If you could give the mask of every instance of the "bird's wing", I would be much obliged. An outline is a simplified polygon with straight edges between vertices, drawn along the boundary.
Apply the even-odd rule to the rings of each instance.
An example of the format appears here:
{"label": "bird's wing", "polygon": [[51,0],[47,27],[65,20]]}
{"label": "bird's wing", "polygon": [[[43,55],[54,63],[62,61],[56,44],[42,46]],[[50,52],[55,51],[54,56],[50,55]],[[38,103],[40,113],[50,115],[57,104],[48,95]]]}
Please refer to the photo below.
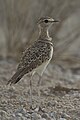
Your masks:
{"label": "bird's wing", "polygon": [[43,63],[50,59],[50,55],[49,57],[50,54],[49,54],[51,50],[50,44],[43,42],[38,41],[37,43],[36,41],[34,45],[33,45],[24,52],[20,62],[19,64],[16,72],[8,82],[7,84],[10,84],[8,83],[13,84],[14,84],[18,82],[24,75],[30,72],[41,65],[43,64],[41,63]]}
{"label": "bird's wing", "polygon": [[32,72],[31,71],[39,66],[43,63],[47,61],[48,59],[49,61],[50,56],[49,58],[49,53],[51,49],[49,44],[44,42],[38,41],[36,42],[29,48],[25,51],[18,66],[17,70],[25,68],[23,69],[26,69],[26,73]]}
{"label": "bird's wing", "polygon": [[9,85],[14,84],[15,84],[23,77],[25,73],[24,69],[20,69],[22,70],[17,70],[16,72],[8,82],[7,84],[11,84]]}

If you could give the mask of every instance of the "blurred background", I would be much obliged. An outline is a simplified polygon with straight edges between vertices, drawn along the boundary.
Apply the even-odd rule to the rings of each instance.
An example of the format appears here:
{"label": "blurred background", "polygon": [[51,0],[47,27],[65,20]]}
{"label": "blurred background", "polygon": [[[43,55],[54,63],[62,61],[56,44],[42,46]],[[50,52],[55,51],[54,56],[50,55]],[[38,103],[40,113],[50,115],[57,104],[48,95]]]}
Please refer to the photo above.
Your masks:
{"label": "blurred background", "polygon": [[[55,77],[55,79],[63,80],[67,79],[69,82],[69,80],[73,83],[80,80],[80,0],[34,0],[34,3],[33,0],[0,0],[0,59],[4,59],[4,61],[10,59],[14,61],[19,61],[21,56],[22,52],[23,51],[38,38],[38,29],[37,24],[36,24],[38,19],[43,16],[49,16],[53,18],[61,20],[60,21],[60,23],[53,26],[52,27],[50,31],[50,35],[53,37],[54,51],[54,55],[50,65],[49,65],[47,70],[46,71],[47,75],[52,75],[52,78]],[[3,62],[1,64],[3,63],[3,66],[5,66]]]}

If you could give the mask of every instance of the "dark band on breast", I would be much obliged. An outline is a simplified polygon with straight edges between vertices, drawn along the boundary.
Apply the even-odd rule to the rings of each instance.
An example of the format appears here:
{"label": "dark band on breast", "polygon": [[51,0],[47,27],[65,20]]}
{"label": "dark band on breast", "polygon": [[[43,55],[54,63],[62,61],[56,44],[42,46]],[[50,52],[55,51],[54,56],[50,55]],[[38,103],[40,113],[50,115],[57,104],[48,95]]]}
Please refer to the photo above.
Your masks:
{"label": "dark band on breast", "polygon": [[53,43],[49,40],[37,40],[44,43],[48,43],[49,44],[53,47]]}

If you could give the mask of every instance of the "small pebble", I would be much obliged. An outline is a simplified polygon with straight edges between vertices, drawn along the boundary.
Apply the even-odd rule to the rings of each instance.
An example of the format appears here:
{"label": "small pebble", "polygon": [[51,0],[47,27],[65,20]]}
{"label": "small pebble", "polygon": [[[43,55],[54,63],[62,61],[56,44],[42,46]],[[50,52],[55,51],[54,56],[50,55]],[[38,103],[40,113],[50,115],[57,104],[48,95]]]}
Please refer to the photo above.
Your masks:
{"label": "small pebble", "polygon": [[61,120],[66,120],[68,119],[62,118],[58,119]]}
{"label": "small pebble", "polygon": [[61,113],[61,117],[64,118],[71,118],[68,114],[64,113]]}
{"label": "small pebble", "polygon": [[22,113],[17,113],[18,116],[22,117]]}
{"label": "small pebble", "polygon": [[32,113],[31,115],[33,119],[33,120],[37,120],[42,118],[41,117],[40,115],[36,113]]}
{"label": "small pebble", "polygon": [[41,120],[47,120],[44,118],[40,118],[42,119],[38,119]]}
{"label": "small pebble", "polygon": [[45,112],[42,116],[42,118],[45,118],[47,120],[51,120],[51,117],[46,113]]}
{"label": "small pebble", "polygon": [[51,112],[50,111],[49,116],[55,120],[56,120],[56,113],[55,112]]}

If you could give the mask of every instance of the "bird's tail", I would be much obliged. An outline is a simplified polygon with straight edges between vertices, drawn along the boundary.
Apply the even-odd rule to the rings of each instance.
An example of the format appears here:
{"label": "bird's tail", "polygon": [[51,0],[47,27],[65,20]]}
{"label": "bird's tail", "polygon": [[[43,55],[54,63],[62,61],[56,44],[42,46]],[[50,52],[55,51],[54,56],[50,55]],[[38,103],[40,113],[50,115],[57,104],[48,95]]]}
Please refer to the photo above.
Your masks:
{"label": "bird's tail", "polygon": [[17,71],[8,82],[7,85],[9,84],[12,85],[10,84],[15,84],[24,76],[24,72],[22,71]]}

